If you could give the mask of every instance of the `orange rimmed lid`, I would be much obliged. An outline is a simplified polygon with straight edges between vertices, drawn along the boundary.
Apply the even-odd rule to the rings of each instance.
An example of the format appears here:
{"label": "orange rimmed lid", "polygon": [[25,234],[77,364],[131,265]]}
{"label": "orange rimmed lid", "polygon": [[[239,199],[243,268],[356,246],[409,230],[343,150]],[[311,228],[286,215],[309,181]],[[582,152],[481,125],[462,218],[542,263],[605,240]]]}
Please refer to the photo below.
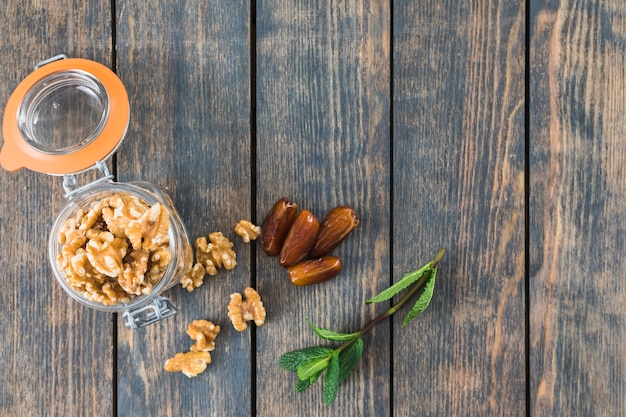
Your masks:
{"label": "orange rimmed lid", "polygon": [[20,83],[10,97],[6,107],[3,122],[3,133],[4,143],[0,153],[0,165],[9,172],[24,168],[39,172],[56,175],[74,174],[92,168],[96,162],[104,160],[116,150],[124,137],[129,123],[130,109],[127,93],[121,81],[113,71],[99,63],[84,59],[71,58],[54,61],[39,67]]}

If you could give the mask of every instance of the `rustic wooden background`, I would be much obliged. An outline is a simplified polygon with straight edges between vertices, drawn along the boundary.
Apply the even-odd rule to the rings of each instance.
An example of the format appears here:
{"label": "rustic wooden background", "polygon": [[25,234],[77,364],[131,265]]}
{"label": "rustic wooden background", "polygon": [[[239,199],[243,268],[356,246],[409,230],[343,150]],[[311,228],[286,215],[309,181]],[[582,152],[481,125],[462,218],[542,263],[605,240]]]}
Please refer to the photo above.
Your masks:
{"label": "rustic wooden background", "polygon": [[[46,255],[50,225],[64,204],[61,179],[25,171],[0,173],[0,416],[287,416],[560,416],[623,415],[626,405],[626,245],[626,139],[626,8],[620,0],[540,1],[450,0],[232,1],[5,0],[0,12],[0,113],[12,90],[40,60],[61,53],[95,60],[115,70],[129,91],[131,120],[127,137],[110,164],[119,181],[149,180],[169,192],[192,238],[217,230],[229,233],[240,218],[261,222],[274,201],[286,195],[321,218],[335,205],[352,204],[360,215],[361,225],[337,251],[345,263],[340,277],[321,286],[294,288],[282,269],[253,245],[237,244],[238,267],[209,280],[192,294],[177,286],[166,294],[180,306],[179,315],[135,332],[124,328],[120,317],[85,309],[65,295],[51,275]],[[430,259],[441,245],[447,247],[432,303],[420,319],[401,329],[401,318],[383,322],[366,336],[364,357],[331,406],[323,406],[319,383],[300,395],[294,392],[295,376],[276,366],[281,353],[319,343],[305,322],[353,332],[386,307],[363,304],[366,299]],[[186,325],[195,318],[208,318],[223,326],[207,372],[193,379],[163,371],[163,361],[189,346]],[[250,285],[258,288],[269,312],[265,326],[239,334],[230,325],[225,311],[229,294]]]}

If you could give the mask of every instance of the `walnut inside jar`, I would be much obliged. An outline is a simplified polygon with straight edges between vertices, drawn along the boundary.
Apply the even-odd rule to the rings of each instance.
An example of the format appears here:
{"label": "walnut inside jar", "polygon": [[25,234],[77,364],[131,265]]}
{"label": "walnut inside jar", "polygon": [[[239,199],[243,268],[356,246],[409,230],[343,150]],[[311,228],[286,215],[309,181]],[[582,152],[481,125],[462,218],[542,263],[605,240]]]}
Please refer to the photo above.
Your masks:
{"label": "walnut inside jar", "polygon": [[151,205],[136,196],[126,193],[116,193],[92,203],[87,210],[80,209],[61,226],[58,236],[58,240],[62,247],[56,261],[58,268],[65,276],[68,285],[89,300],[106,305],[113,305],[129,301],[136,296],[150,294],[162,277],[172,259],[169,243],[170,218],[168,210],[162,205],[158,203]]}

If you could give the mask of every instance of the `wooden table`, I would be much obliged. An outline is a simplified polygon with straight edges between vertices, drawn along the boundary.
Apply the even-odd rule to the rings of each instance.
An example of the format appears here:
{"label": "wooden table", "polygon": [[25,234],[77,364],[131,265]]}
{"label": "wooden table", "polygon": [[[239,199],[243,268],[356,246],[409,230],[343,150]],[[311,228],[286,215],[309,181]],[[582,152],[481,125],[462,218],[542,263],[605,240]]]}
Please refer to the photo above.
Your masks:
{"label": "wooden table", "polygon": [[[336,252],[345,261],[341,275],[331,282],[304,288],[292,287],[278,263],[253,245],[236,243],[238,266],[211,279],[191,294],[178,286],[166,293],[180,308],[178,315],[137,331],[124,328],[121,317],[91,310],[70,299],[52,277],[46,253],[50,226],[65,203],[60,178],[25,171],[1,172],[0,211],[0,416],[528,416],[618,416],[626,414],[626,210],[626,122],[626,9],[621,1],[460,1],[452,0],[303,2],[281,1],[38,1],[6,0],[0,10],[0,97],[3,108],[11,92],[40,60],[60,53],[95,60],[115,70],[128,90],[132,116],[126,139],[110,163],[118,181],[147,180],[169,192],[192,238],[221,230],[236,240],[231,227],[242,218],[261,222],[274,201],[285,195],[322,218],[332,206],[351,204],[360,215],[361,225]],[[323,406],[320,383],[297,395],[293,389],[297,378],[276,365],[281,353],[322,343],[305,323],[353,332],[387,307],[363,302],[433,257],[440,246],[447,247],[431,305],[422,316],[403,329],[399,317],[383,322],[365,337],[364,357],[331,406]],[[164,360],[189,347],[186,325],[195,318],[207,318],[223,326],[208,371],[193,379],[163,371]],[[226,308],[229,294],[250,285],[258,289],[268,310],[265,326],[238,333],[229,325]]]}

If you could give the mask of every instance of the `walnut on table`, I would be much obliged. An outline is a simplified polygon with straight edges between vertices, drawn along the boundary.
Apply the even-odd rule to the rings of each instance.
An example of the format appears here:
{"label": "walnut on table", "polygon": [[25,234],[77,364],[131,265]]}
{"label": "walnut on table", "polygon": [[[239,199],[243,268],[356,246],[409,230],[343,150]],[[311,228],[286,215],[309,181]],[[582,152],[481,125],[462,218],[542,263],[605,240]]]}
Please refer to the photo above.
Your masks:
{"label": "walnut on table", "polygon": [[181,279],[181,286],[191,292],[203,284],[206,271],[204,265],[200,263],[196,263],[190,271]]}
{"label": "walnut on table", "polygon": [[245,331],[248,327],[248,321],[254,321],[256,326],[261,326],[264,324],[266,316],[266,312],[259,294],[252,287],[247,287],[244,290],[245,301],[240,293],[234,293],[230,295],[230,301],[228,305],[228,315],[235,329],[240,332]]}
{"label": "walnut on table", "polygon": [[203,236],[196,239],[195,243],[196,253],[196,262],[201,264],[205,267],[206,273],[213,276],[217,274],[217,269],[213,255],[212,251],[213,245],[208,243],[207,238]]}
{"label": "walnut on table", "polygon": [[181,281],[181,285],[190,292],[202,285],[206,274],[213,276],[217,275],[219,268],[224,268],[231,271],[236,265],[236,254],[232,248],[234,244],[220,232],[214,232],[205,237],[199,237],[195,242],[196,254],[195,252],[196,263],[192,269],[185,275]]}
{"label": "walnut on table", "polygon": [[220,326],[206,320],[194,320],[187,326],[187,333],[191,339],[195,340],[195,342],[190,348],[191,351],[213,351],[215,347],[215,339],[220,331]]}
{"label": "walnut on table", "polygon": [[242,237],[242,239],[245,243],[249,243],[251,239],[252,240],[256,240],[260,236],[261,232],[261,227],[255,225],[251,222],[246,220],[240,220],[237,224],[234,229],[235,233]]}
{"label": "walnut on table", "polygon": [[208,235],[210,244],[205,237],[201,237],[196,240],[196,260],[204,265],[208,272],[214,268],[224,268],[231,271],[236,265],[236,254],[232,248],[234,245],[231,241],[220,232],[213,232]]}
{"label": "walnut on table", "polygon": [[174,357],[167,360],[164,365],[164,369],[170,372],[181,372],[185,375],[190,378],[194,377],[205,371],[207,365],[211,363],[211,356],[209,352],[203,351],[189,351],[191,352],[177,353]]}

